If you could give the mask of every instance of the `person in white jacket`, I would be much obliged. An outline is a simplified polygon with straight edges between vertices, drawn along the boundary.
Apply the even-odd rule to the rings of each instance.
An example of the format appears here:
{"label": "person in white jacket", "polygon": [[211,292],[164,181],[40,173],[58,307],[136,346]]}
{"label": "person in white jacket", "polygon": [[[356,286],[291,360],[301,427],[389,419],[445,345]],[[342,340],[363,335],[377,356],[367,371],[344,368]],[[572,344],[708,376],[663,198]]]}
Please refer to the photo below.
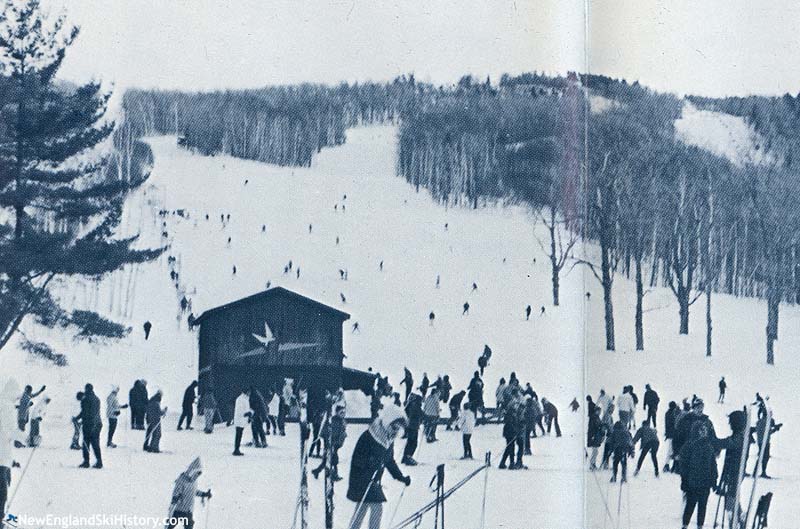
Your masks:
{"label": "person in white jacket", "polygon": [[233,422],[235,429],[235,442],[233,454],[235,456],[240,456],[244,455],[240,450],[242,437],[244,429],[247,427],[252,413],[249,402],[249,394],[247,390],[244,390],[235,401],[234,410]]}
{"label": "person in white jacket", "polygon": [[14,465],[12,448],[16,442],[22,442],[22,435],[18,428],[15,404],[19,390],[19,386],[13,378],[7,381],[0,393],[0,521],[5,519],[5,510],[8,493],[11,483],[11,469]]}
{"label": "person in white jacket", "polygon": [[31,427],[29,432],[28,445],[30,447],[38,447],[41,441],[41,437],[40,433],[41,423],[45,416],[47,407],[52,400],[45,394],[38,397],[31,409],[30,416],[30,423]]}
{"label": "person in white jacket", "polygon": [[628,429],[630,428],[630,423],[632,418],[635,405],[633,399],[629,393],[627,387],[623,388],[623,392],[617,399],[616,405],[619,414],[619,418],[623,425]]}
{"label": "person in white jacket", "polygon": [[464,453],[461,459],[473,459],[471,444],[471,439],[476,423],[476,416],[471,403],[468,402],[463,405],[463,412],[457,420],[457,424],[462,434],[462,440]]}

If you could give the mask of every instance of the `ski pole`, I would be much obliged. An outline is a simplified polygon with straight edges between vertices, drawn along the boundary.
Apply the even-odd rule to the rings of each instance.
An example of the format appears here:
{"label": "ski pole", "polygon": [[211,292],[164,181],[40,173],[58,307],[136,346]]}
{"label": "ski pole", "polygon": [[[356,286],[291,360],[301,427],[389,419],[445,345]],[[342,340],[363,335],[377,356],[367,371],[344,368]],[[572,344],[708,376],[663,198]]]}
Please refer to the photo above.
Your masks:
{"label": "ski pole", "polygon": [[209,528],[210,506],[210,502],[211,498],[207,498],[207,501],[205,519],[204,528],[207,529]]}
{"label": "ski pole", "polygon": [[394,520],[397,513],[400,505],[402,501],[405,491],[407,487],[404,487],[402,490],[395,507],[389,522],[389,527],[392,527],[393,520]]}
{"label": "ski pole", "polygon": [[33,447],[33,448],[23,469],[21,473],[18,481],[13,493],[8,501],[6,512],[11,512],[11,506],[22,483],[22,481],[28,469],[33,457],[37,447]]}
{"label": "ski pole", "polygon": [[347,528],[352,529],[355,520],[358,514],[359,514],[364,503],[367,495],[372,486],[375,479],[380,470],[384,467],[382,463],[375,471],[371,478],[361,499],[358,503],[349,523]]}

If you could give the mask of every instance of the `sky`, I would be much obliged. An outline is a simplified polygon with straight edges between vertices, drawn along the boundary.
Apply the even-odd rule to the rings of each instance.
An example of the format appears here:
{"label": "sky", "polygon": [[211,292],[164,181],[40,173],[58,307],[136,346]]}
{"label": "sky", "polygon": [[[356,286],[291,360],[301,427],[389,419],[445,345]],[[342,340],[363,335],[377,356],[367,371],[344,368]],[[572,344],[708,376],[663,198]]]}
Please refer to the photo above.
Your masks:
{"label": "sky", "polygon": [[60,76],[72,80],[96,79],[114,82],[117,87],[129,86],[206,90],[311,82],[336,83],[343,81],[387,80],[412,71],[419,80],[450,84],[466,73],[498,80],[500,73],[590,71],[641,82],[662,91],[718,96],[729,95],[797,93],[800,89],[800,72],[794,55],[800,47],[800,3],[779,1],[758,3],[733,0],[614,0],[484,0],[384,0],[272,1],[260,0],[211,1],[149,0],[49,0],[54,11],[64,8],[71,22],[81,27],[81,35],[69,52]]}

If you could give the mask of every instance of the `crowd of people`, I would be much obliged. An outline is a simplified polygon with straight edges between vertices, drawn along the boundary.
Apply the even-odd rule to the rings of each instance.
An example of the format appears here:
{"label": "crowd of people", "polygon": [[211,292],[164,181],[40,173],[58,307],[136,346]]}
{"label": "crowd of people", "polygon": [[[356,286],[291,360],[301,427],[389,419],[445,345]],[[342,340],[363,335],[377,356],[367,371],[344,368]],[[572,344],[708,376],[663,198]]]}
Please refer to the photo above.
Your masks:
{"label": "crowd of people", "polygon": [[[705,522],[707,505],[711,491],[715,491],[724,501],[725,516],[732,521],[736,511],[742,513],[735,503],[740,482],[740,468],[746,467],[750,446],[754,444],[759,448],[761,465],[759,477],[768,479],[767,468],[770,457],[770,436],[781,428],[767,411],[767,402],[757,392],[754,404],[757,409],[755,421],[748,431],[748,417],[745,408],[734,411],[727,416],[730,433],[727,437],[719,437],[711,420],[705,413],[705,402],[697,395],[683,399],[680,406],[672,400],[663,416],[663,431],[666,448],[663,468],[659,466],[658,455],[661,444],[657,430],[657,413],[660,400],[658,393],[647,384],[642,405],[647,417],[636,427],[636,416],[639,400],[632,385],[625,385],[618,397],[609,396],[602,388],[596,400],[590,395],[586,397],[588,420],[586,445],[590,472],[611,467],[611,482],[627,482],[627,459],[635,456],[635,447],[639,443],[639,455],[633,476],[639,475],[648,454],[651,460],[655,477],[659,477],[661,471],[679,474],[684,500],[684,509],[682,515],[682,528],[687,528],[696,510],[697,527],[702,527]],[[718,403],[723,403],[727,384],[724,377],[720,380]],[[717,459],[724,449],[725,453],[722,472],[718,472]],[[597,459],[602,447],[602,459],[599,465]],[[759,468],[753,468],[753,476],[759,472]]]}

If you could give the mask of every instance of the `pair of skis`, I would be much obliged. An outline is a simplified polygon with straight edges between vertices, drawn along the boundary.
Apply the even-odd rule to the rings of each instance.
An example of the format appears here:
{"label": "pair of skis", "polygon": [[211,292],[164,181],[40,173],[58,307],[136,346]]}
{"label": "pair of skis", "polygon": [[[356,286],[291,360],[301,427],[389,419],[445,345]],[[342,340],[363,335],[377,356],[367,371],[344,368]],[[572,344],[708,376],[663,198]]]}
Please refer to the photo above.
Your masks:
{"label": "pair of skis", "polygon": [[[742,512],[740,502],[742,498],[742,486],[750,447],[751,425],[751,418],[752,412],[750,408],[746,408],[746,425],[744,430],[742,451],[737,479],[736,498],[730,522],[730,529],[747,529],[758,484],[759,470],[762,466],[764,455],[770,438],[772,423],[772,410],[763,399],[758,403],[759,409],[763,408],[765,422],[763,435],[760,443],[756,443],[758,447],[758,455],[753,474],[753,482],[750,491],[746,511]],[[757,420],[756,429],[760,426]],[[724,527],[724,512],[723,514],[723,529]]]}

